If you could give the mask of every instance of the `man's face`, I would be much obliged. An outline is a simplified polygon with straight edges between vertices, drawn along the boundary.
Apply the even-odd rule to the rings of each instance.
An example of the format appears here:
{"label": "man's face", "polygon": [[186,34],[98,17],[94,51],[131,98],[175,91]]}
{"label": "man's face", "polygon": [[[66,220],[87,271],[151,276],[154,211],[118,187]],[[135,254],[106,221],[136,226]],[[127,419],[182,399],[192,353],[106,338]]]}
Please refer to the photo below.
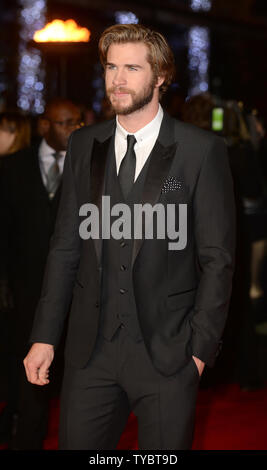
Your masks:
{"label": "man's face", "polygon": [[121,115],[127,115],[144,108],[147,104],[151,102],[154,97],[155,90],[158,80],[154,75],[147,59],[148,50],[146,45],[142,43],[132,43],[118,44],[114,43],[109,47],[107,55],[107,62],[105,70],[105,80],[107,96],[116,114]]}
{"label": "man's face", "polygon": [[68,139],[72,131],[80,126],[81,119],[81,115],[79,110],[76,106],[69,104],[58,104],[58,105],[51,107],[48,113],[45,120],[47,124],[43,133],[43,137],[44,136],[48,144],[54,149],[58,151],[62,150],[66,150],[67,146]]}

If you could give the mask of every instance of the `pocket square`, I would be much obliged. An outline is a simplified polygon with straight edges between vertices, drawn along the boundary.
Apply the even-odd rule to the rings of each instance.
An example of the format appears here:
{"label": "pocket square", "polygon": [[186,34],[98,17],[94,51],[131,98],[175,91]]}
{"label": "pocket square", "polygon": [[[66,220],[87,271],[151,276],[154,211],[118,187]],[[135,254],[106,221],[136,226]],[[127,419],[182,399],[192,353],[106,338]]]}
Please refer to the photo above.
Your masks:
{"label": "pocket square", "polygon": [[180,181],[174,176],[170,176],[165,180],[161,190],[161,193],[166,193],[170,191],[182,190],[183,188],[183,183]]}

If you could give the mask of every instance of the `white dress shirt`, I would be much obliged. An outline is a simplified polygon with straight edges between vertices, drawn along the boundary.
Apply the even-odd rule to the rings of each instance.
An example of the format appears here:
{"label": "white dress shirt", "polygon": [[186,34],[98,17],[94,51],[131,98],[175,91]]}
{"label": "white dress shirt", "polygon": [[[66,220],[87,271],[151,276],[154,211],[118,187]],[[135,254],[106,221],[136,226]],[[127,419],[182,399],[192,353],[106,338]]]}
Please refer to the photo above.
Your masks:
{"label": "white dress shirt", "polygon": [[[148,124],[143,128],[136,132],[134,135],[136,139],[136,143],[134,149],[136,156],[136,161],[135,182],[153,148],[158,137],[159,132],[163,116],[163,111],[161,105],[159,104],[158,112],[154,119]],[[127,148],[127,135],[132,133],[127,132],[121,125],[118,120],[118,117],[115,118],[117,123],[116,127],[115,140],[115,150],[117,173],[118,174],[121,162],[125,155]]]}
{"label": "white dress shirt", "polygon": [[[39,159],[39,164],[44,185],[47,186],[47,174],[51,165],[54,163],[55,159],[56,158],[52,155],[55,153],[55,149],[54,149],[48,145],[45,139],[42,139],[41,144],[40,144],[38,153]],[[60,151],[60,156],[57,161],[58,163],[60,174],[62,174],[66,152],[67,151]]]}

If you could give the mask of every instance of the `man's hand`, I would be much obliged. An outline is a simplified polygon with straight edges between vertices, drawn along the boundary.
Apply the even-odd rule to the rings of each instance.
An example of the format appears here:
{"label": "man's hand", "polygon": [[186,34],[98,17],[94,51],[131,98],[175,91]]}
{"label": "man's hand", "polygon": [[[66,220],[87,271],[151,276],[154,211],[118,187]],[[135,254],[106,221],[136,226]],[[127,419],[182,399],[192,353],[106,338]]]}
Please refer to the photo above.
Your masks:
{"label": "man's hand", "polygon": [[205,363],[196,357],[194,356],[192,356],[192,357],[195,362],[199,372],[200,377],[201,376],[203,372],[205,365]]}
{"label": "man's hand", "polygon": [[28,381],[33,384],[42,386],[49,383],[48,376],[49,372],[49,368],[53,360],[54,356],[54,349],[53,345],[41,343],[34,343],[27,355],[23,361]]}

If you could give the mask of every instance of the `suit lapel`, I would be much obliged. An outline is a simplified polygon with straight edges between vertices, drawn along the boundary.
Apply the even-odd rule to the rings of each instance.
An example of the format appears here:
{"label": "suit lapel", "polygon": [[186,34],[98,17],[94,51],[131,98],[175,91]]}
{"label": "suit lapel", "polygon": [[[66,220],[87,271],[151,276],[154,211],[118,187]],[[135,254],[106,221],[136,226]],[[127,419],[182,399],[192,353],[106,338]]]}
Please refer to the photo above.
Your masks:
{"label": "suit lapel", "polygon": [[38,192],[41,193],[46,201],[49,202],[49,199],[47,191],[42,177],[39,158],[39,149],[40,143],[36,144],[35,143],[31,149],[31,156],[33,165],[32,166],[35,176],[33,180],[37,186],[38,188]]}
{"label": "suit lapel", "polygon": [[[177,149],[177,143],[174,138],[174,120],[165,114],[164,115],[158,138],[150,156],[150,160],[142,195],[141,202],[142,206],[147,203],[153,206],[159,199],[164,181],[168,176],[173,159]],[[132,266],[133,268],[134,263],[144,241],[143,239],[133,239]]]}
{"label": "suit lapel", "polygon": [[[104,141],[100,141],[96,138],[93,145],[91,161],[90,189],[91,198],[91,202],[98,207],[99,215],[99,239],[93,239],[98,260],[99,264],[101,263],[102,241],[102,195],[104,195],[105,189],[105,179],[107,164],[110,155],[114,146],[114,124],[108,133],[109,135]],[[106,138],[103,135],[102,138]]]}

